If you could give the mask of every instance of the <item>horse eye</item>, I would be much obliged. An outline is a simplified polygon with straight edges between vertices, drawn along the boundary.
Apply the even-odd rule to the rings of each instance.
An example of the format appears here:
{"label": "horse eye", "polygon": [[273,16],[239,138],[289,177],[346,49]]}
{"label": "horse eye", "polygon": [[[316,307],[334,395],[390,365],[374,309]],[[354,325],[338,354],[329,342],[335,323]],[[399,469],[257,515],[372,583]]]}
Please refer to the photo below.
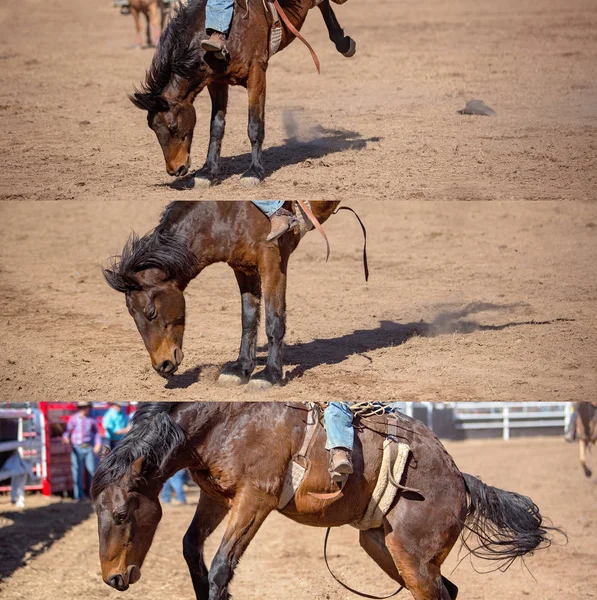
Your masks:
{"label": "horse eye", "polygon": [[168,129],[171,134],[173,134],[177,132],[178,128],[178,122],[175,121],[175,122],[168,125]]}
{"label": "horse eye", "polygon": [[124,521],[125,520],[127,515],[126,512],[121,512],[113,515],[113,518],[116,525],[121,525]]}
{"label": "horse eye", "polygon": [[146,318],[150,321],[156,318],[156,312],[155,307],[152,305],[147,307],[144,311]]}

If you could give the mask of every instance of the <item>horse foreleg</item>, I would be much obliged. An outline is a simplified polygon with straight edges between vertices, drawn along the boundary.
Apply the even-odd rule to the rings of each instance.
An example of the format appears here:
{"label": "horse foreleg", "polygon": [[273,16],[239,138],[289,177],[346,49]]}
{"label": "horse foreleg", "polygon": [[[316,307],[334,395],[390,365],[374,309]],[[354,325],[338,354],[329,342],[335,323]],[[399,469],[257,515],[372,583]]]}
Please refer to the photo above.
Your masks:
{"label": "horse foreleg", "polygon": [[158,11],[159,9],[157,0],[151,3],[149,7],[148,30],[148,46],[152,46],[152,42],[151,37],[149,30],[149,23],[151,24],[151,28],[153,35],[153,45],[157,45],[161,34],[161,30],[159,22]]}
{"label": "horse foreleg", "polygon": [[264,170],[262,162],[262,147],[264,138],[265,126],[266,69],[266,64],[254,62],[249,69],[249,74],[247,82],[247,88],[249,100],[248,123],[248,136],[250,140],[252,149],[252,162],[250,168],[241,176],[241,183],[246,187],[251,187],[260,183],[264,176]]}
{"label": "horse foreleg", "polygon": [[140,15],[139,11],[131,6],[130,9],[131,14],[134,20],[135,27],[136,33],[136,48],[141,50],[142,46],[141,27],[140,19]]}
{"label": "horse foreleg", "polygon": [[352,57],[356,52],[356,42],[350,37],[344,35],[344,31],[337,20],[329,1],[330,0],[324,0],[318,5],[321,12],[328,31],[330,40],[335,44],[337,51],[346,57]]}
{"label": "horse foreleg", "polygon": [[255,362],[260,311],[261,295],[261,282],[258,274],[250,275],[235,269],[235,274],[241,295],[242,313],[242,334],[239,355],[236,361],[225,366],[218,379],[218,384],[231,385],[236,385],[247,383],[255,367]]}
{"label": "horse foreleg", "polygon": [[240,491],[235,498],[227,528],[217,552],[213,559],[209,573],[210,600],[226,600],[230,597],[228,591],[228,586],[234,574],[234,570],[249,544],[266,518],[277,506],[278,498],[251,486],[247,486]]}
{"label": "horse foreleg", "polygon": [[586,449],[588,445],[587,441],[581,438],[579,441],[580,442],[579,446],[580,462],[584,472],[585,476],[590,477],[592,476],[592,472],[586,463]]}
{"label": "horse foreleg", "polygon": [[213,83],[208,86],[212,104],[210,131],[210,138],[207,156],[204,166],[195,174],[198,184],[202,181],[209,185],[216,180],[219,172],[220,155],[223,137],[224,137],[229,85],[226,83]]}
{"label": "horse foreleg", "polygon": [[203,552],[205,541],[222,521],[228,512],[228,507],[218,503],[205,494],[201,493],[194,517],[183,539],[183,554],[189,570],[197,600],[209,600],[209,589],[208,572],[205,562]]}
{"label": "horse foreleg", "polygon": [[268,357],[265,369],[253,376],[250,381],[250,386],[259,389],[266,389],[275,384],[281,383],[283,375],[283,339],[285,334],[287,266],[288,257],[287,253],[281,252],[279,244],[275,243],[266,247],[258,261],[265,304],[266,322],[266,331],[268,342]]}

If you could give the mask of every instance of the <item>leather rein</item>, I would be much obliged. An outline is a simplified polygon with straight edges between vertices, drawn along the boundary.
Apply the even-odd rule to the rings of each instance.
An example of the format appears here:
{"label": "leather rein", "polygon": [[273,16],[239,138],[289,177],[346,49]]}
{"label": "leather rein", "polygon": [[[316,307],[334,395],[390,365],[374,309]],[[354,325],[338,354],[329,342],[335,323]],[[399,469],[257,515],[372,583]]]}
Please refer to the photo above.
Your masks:
{"label": "leather rein", "polygon": [[306,45],[310,52],[316,68],[319,75],[320,73],[320,63],[318,58],[315,52],[311,46],[307,41],[295,27],[290,21],[282,8],[277,0],[273,0],[273,4],[278,12],[282,20],[291,33]]}

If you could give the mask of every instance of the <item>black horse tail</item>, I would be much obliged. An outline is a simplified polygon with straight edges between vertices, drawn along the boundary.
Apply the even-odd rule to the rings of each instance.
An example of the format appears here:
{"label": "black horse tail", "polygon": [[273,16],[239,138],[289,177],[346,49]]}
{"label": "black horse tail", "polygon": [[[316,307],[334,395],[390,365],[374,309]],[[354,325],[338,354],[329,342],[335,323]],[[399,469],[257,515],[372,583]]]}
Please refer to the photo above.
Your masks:
{"label": "black horse tail", "polygon": [[463,546],[475,557],[499,562],[497,569],[504,571],[518,558],[550,546],[552,542],[551,534],[557,532],[566,537],[565,533],[556,527],[546,524],[538,508],[530,498],[522,495],[486,485],[478,478],[462,473],[468,495],[468,508],[463,536]]}

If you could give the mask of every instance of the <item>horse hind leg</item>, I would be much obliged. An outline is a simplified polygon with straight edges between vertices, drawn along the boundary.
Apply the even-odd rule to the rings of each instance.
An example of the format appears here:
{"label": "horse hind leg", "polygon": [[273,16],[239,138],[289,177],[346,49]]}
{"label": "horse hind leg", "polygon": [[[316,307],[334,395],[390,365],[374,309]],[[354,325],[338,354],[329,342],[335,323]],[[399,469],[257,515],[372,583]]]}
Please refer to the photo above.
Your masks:
{"label": "horse hind leg", "polygon": [[586,449],[588,445],[585,439],[580,439],[579,449],[580,463],[586,477],[591,477],[592,473],[591,469],[587,466],[586,461]]}
{"label": "horse hind leg", "polygon": [[[157,0],[150,4],[149,9],[147,38],[148,36],[148,45],[150,46],[158,44],[161,32],[158,15],[158,4]],[[151,34],[153,34],[153,43],[152,45]]]}
{"label": "horse hind leg", "polygon": [[[415,596],[415,586],[411,587],[400,572],[396,562],[386,543],[384,530],[381,526],[380,528],[363,531],[360,532],[360,545],[365,551],[382,569],[386,574],[403,586],[407,587],[416,600],[423,599],[428,600],[456,600],[458,589],[454,584],[439,574],[439,567],[437,567],[437,574],[440,580],[436,577],[430,590],[423,590],[427,592],[431,591],[431,595]],[[399,559],[404,563],[404,559]],[[403,555],[402,550],[399,554]]]}
{"label": "horse hind leg", "polygon": [[138,9],[130,5],[130,12],[134,20],[136,35],[136,49],[142,49],[141,25],[140,18],[140,14]]}

